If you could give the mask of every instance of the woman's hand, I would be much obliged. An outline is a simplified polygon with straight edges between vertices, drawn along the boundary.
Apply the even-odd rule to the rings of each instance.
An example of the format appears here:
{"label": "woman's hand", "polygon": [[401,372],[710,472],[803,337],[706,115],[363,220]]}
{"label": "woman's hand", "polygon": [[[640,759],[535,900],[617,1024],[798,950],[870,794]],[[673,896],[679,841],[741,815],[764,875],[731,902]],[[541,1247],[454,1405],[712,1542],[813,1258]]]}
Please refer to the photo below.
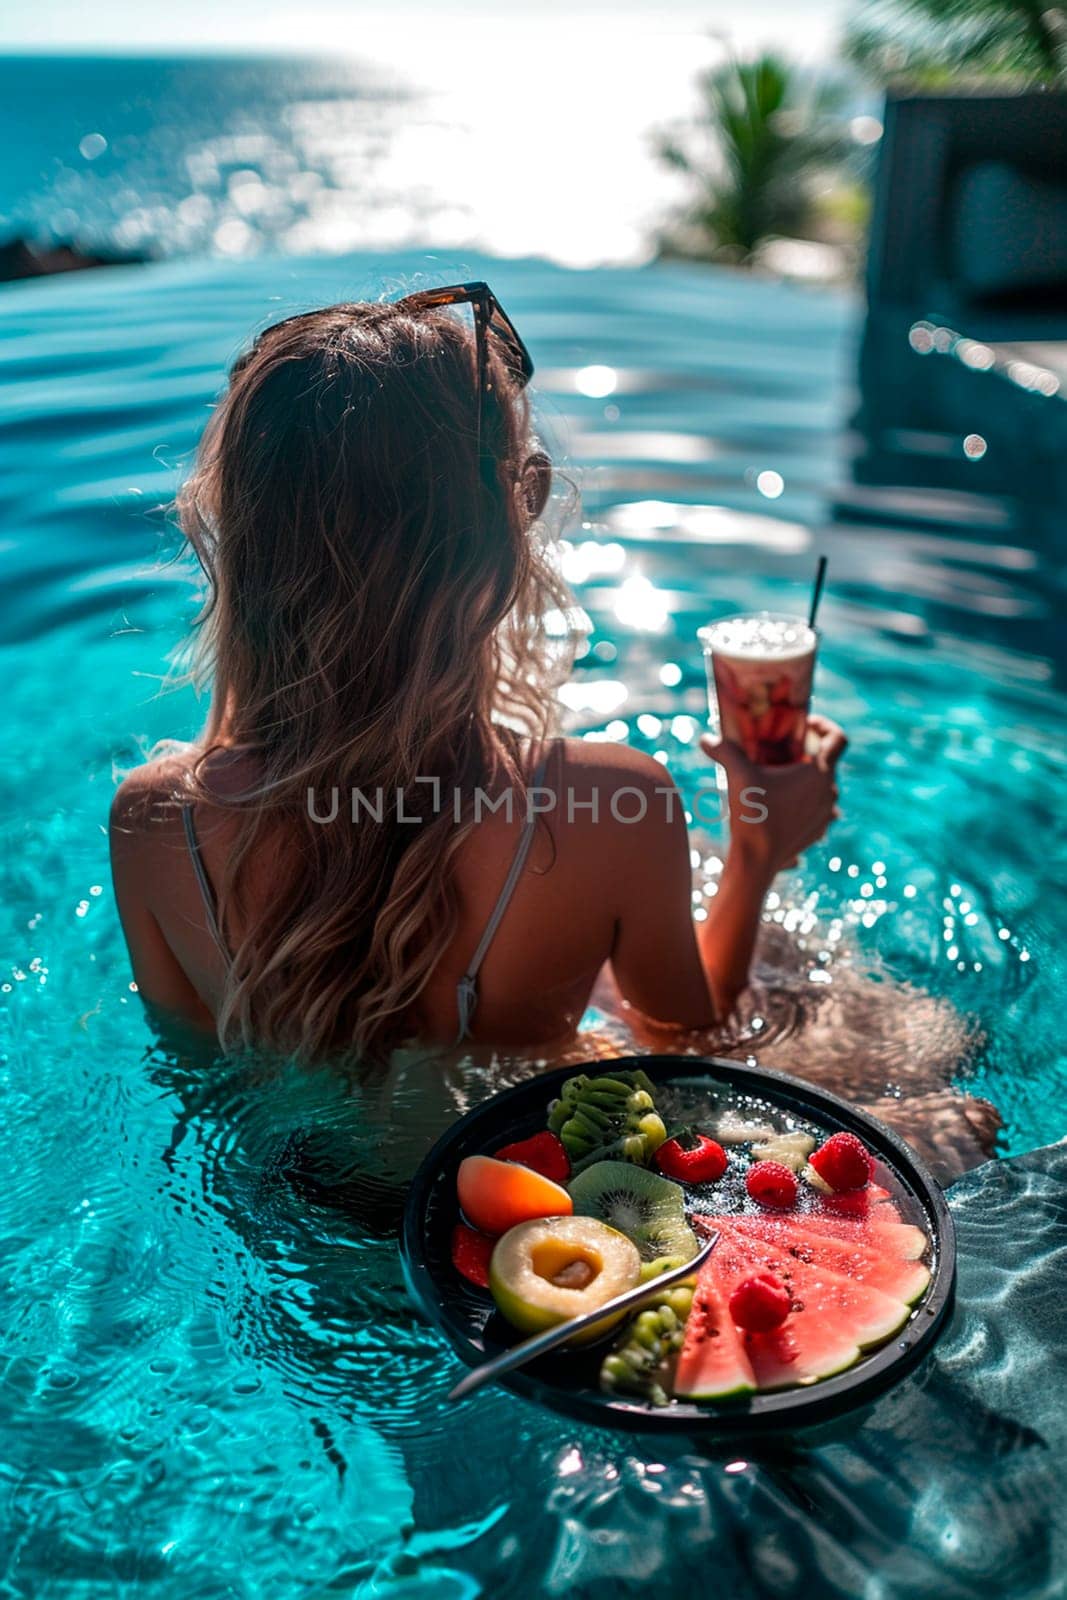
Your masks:
{"label": "woman's hand", "polygon": [[761,766],[751,762],[737,745],[705,736],[699,741],[704,752],[723,767],[728,780],[731,852],[736,849],[750,869],[763,875],[767,882],[781,869],[795,864],[800,854],[824,836],[831,821],[838,815],[835,768],[848,743],[840,727],[825,717],[812,715],[808,720],[808,754],[802,762],[781,766]]}

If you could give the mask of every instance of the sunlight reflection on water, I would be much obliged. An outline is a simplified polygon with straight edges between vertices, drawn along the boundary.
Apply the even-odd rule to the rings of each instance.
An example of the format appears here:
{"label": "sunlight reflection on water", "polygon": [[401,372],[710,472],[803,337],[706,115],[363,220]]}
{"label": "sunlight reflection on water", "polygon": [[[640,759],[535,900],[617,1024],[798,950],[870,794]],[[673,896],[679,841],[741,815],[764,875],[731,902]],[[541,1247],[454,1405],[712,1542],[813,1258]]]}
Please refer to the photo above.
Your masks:
{"label": "sunlight reflection on water", "polygon": [[[394,250],[429,241],[439,250],[476,249],[514,256],[540,253],[574,265],[648,258],[655,226],[680,193],[680,184],[655,158],[653,130],[692,107],[696,68],[722,51],[712,39],[621,17],[610,30],[589,18],[573,17],[565,30],[531,28],[522,18],[485,15],[480,22],[423,17],[409,27],[365,28],[331,58],[168,59],[0,62],[0,186],[0,223],[164,256],[204,252],[237,259],[267,251],[299,254],[367,249]],[[485,70],[486,59],[507,60],[513,51],[535,96],[516,113],[513,75]],[[607,368],[589,366],[584,393],[607,395]]]}

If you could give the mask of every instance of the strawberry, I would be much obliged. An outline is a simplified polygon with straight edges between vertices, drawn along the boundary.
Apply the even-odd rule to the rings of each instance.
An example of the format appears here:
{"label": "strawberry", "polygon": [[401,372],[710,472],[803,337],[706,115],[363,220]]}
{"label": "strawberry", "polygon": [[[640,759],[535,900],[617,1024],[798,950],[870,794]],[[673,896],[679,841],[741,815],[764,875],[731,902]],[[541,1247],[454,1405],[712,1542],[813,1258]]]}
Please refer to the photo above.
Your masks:
{"label": "strawberry", "polygon": [[758,1272],[737,1285],[729,1297],[729,1313],[735,1325],[746,1331],[758,1333],[771,1331],[783,1322],[791,1309],[791,1300],[787,1288],[771,1272]]}
{"label": "strawberry", "polygon": [[768,1160],[755,1163],[746,1174],[746,1188],[750,1197],[762,1205],[779,1208],[789,1208],[795,1204],[798,1191],[797,1179],[792,1171],[782,1163]]}
{"label": "strawberry", "polygon": [[494,1153],[496,1159],[522,1165],[557,1183],[564,1184],[571,1175],[571,1165],[562,1141],[555,1133],[546,1130],[527,1139],[501,1148]]}
{"label": "strawberry", "polygon": [[863,1189],[873,1176],[874,1166],[870,1153],[857,1136],[848,1132],[840,1132],[833,1135],[810,1156],[810,1164],[824,1181],[836,1191],[853,1191]]}
{"label": "strawberry", "polygon": [[728,1159],[722,1146],[709,1136],[686,1129],[671,1137],[660,1146],[656,1154],[656,1162],[663,1175],[676,1181],[697,1183],[718,1181],[726,1170]]}
{"label": "strawberry", "polygon": [[451,1240],[451,1259],[456,1270],[470,1282],[481,1288],[489,1288],[489,1263],[496,1240],[459,1222],[453,1229]]}

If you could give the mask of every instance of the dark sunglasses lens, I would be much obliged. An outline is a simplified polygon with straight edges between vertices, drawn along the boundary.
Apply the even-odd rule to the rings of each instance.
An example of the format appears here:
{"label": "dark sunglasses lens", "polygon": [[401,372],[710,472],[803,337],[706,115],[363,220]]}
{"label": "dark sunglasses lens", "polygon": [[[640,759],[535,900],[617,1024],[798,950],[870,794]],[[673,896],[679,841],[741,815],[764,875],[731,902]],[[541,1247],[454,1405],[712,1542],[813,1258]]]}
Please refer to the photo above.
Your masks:
{"label": "dark sunglasses lens", "polygon": [[524,387],[532,377],[533,367],[529,356],[510,321],[495,302],[491,308],[490,323],[490,330],[497,342],[504,359],[515,379]]}

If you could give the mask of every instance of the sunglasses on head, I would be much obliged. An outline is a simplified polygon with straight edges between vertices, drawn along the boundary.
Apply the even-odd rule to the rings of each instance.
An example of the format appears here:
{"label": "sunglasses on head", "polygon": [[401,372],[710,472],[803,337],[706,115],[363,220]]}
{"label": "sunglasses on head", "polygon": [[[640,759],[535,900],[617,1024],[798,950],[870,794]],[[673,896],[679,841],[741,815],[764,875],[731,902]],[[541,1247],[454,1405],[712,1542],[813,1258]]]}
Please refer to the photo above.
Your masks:
{"label": "sunglasses on head", "polygon": [[525,388],[533,376],[534,366],[528,350],[512,322],[487,283],[476,281],[462,284],[419,291],[396,302],[396,308],[415,315],[422,311],[469,304],[472,308],[475,329],[477,405],[476,439],[483,476],[491,487],[494,470],[492,460],[482,451],[482,425],[486,396],[493,390],[488,358],[488,335],[492,334],[505,364],[518,388]]}
{"label": "sunglasses on head", "polygon": [[[486,282],[476,281],[457,285],[420,290],[395,302],[395,308],[411,314],[469,304],[473,314],[476,351],[476,437],[482,481],[492,490],[495,482],[495,462],[482,448],[485,401],[493,386],[488,357],[488,338],[491,333],[504,363],[517,387],[525,388],[533,376],[534,365],[528,350],[509,317]],[[289,316],[265,331],[269,333],[319,313],[311,312]],[[251,349],[233,365],[230,376],[236,376],[252,356]],[[259,346],[258,338],[252,350]]]}

